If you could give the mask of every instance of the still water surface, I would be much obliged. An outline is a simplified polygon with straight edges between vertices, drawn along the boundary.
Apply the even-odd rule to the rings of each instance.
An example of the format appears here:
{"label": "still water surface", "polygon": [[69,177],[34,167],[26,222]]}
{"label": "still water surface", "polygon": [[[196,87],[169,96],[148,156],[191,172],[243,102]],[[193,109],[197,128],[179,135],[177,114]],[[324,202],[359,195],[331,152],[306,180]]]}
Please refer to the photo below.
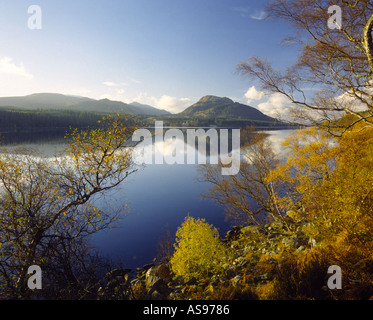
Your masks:
{"label": "still water surface", "polygon": [[[232,222],[226,219],[224,212],[224,207],[211,200],[202,198],[201,194],[207,191],[212,186],[208,183],[198,182],[198,165],[172,165],[163,164],[159,165],[148,165],[128,177],[118,188],[106,195],[105,203],[112,203],[113,209],[127,204],[127,214],[121,220],[116,223],[117,228],[98,232],[92,239],[91,243],[94,249],[104,256],[118,262],[122,262],[125,267],[132,269],[151,262],[157,255],[158,243],[168,230],[173,237],[177,229],[188,214],[196,218],[204,218],[209,223],[214,225],[223,237],[232,226]],[[51,155],[57,150],[62,149],[62,140],[42,141],[36,140],[21,144],[26,147],[37,147],[43,154]],[[276,147],[279,147],[281,142],[292,130],[266,131]],[[15,142],[13,146],[8,146],[8,150],[20,144]]]}

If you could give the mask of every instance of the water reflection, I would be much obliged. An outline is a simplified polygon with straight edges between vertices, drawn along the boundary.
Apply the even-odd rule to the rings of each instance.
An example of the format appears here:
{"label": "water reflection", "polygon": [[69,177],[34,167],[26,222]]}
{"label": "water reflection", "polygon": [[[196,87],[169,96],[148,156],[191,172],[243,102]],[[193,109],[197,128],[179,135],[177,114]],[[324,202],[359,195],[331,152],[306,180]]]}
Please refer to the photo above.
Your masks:
{"label": "water reflection", "polygon": [[[207,222],[217,227],[222,237],[231,227],[231,222],[225,220],[224,208],[211,200],[202,198],[201,194],[207,191],[210,187],[209,183],[197,182],[198,174],[198,164],[176,164],[172,165],[166,164],[151,164],[144,167],[124,181],[117,189],[113,190],[103,198],[98,198],[95,204],[105,206],[106,210],[110,210],[109,202],[114,209],[128,203],[128,213],[117,225],[116,229],[104,231],[97,234],[92,238],[92,246],[103,255],[123,262],[124,266],[132,269],[152,261],[157,254],[157,248],[159,240],[168,229],[171,235],[175,234],[177,228],[188,214],[196,218],[205,218]],[[44,156],[51,156],[57,151],[63,149],[63,136],[59,136],[57,140],[48,140],[23,142],[21,146],[30,147],[38,147]],[[281,130],[277,131],[266,131],[275,148],[279,151],[281,142],[292,130]],[[6,146],[8,149],[18,147],[19,143]],[[190,147],[196,147],[193,143]]]}
{"label": "water reflection", "polygon": [[[208,183],[197,182],[198,174],[198,165],[177,164],[171,165],[163,164],[161,165],[148,165],[141,171],[131,176],[110,198],[118,203],[125,202],[129,203],[129,215],[119,224],[117,229],[106,231],[96,235],[93,242],[96,248],[108,256],[122,260],[128,268],[135,268],[149,262],[156,256],[158,242],[167,229],[174,235],[177,228],[188,214],[196,218],[205,218],[207,222],[217,227],[222,237],[231,227],[231,221],[227,221],[224,211],[224,207],[211,200],[202,198],[201,194],[205,192],[212,186]],[[283,140],[292,130],[268,131],[269,138],[278,152],[282,150],[280,146]]]}
{"label": "water reflection", "polygon": [[42,131],[44,130],[39,131],[19,132],[0,132],[0,144],[8,146],[8,145],[12,145],[29,144],[33,145],[48,144],[54,144],[63,143],[65,139],[64,138],[66,133],[70,131],[68,128],[60,128],[57,130],[49,131]]}

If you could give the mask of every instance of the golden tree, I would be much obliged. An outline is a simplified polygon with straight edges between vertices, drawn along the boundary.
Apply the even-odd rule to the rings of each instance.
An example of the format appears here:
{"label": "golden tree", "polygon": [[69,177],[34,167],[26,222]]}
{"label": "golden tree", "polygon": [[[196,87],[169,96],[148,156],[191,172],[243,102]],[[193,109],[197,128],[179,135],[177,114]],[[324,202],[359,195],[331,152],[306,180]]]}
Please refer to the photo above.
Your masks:
{"label": "golden tree", "polygon": [[304,219],[304,231],[319,242],[334,243],[338,240],[341,245],[365,247],[368,254],[372,245],[373,219],[372,213],[373,187],[373,173],[371,169],[373,161],[372,127],[351,132],[336,140],[332,140],[327,133],[312,129],[296,132],[287,139],[286,144],[289,149],[289,156],[286,162],[277,167],[268,177],[268,179],[281,181],[292,186],[292,192],[288,192],[280,201],[285,210],[292,210],[298,219]]}
{"label": "golden tree", "polygon": [[[373,6],[369,0],[358,0],[354,1],[340,0],[274,0],[267,5],[266,10],[269,18],[281,19],[289,23],[295,28],[297,36],[287,38],[286,42],[298,45],[300,52],[298,60],[294,65],[282,71],[274,69],[269,61],[256,57],[252,57],[238,66],[239,72],[260,81],[263,90],[269,93],[276,93],[285,96],[294,107],[293,112],[294,119],[312,125],[322,125],[334,134],[339,135],[360,122],[367,126],[372,126],[373,106],[372,84],[373,76],[373,42],[372,38],[373,22]],[[329,9],[333,6],[339,6],[342,24],[332,28],[328,27],[328,21],[332,18]],[[347,123],[342,123],[335,121],[347,113],[354,120]],[[315,95],[306,90],[311,87],[317,90]]]}
{"label": "golden tree", "polygon": [[206,223],[204,219],[195,219],[189,215],[178,229],[176,235],[175,251],[170,260],[172,270],[176,276],[181,276],[187,281],[194,277],[197,279],[207,277],[210,272],[215,274],[223,271],[222,265],[226,261],[228,250],[221,241],[217,230],[213,226]]}
{"label": "golden tree", "polygon": [[130,136],[136,127],[129,121],[122,121],[118,118],[107,117],[103,122],[101,128],[84,131],[74,130],[71,135],[69,145],[63,153],[51,159],[25,154],[17,154],[4,151],[0,157],[0,276],[2,295],[13,297],[27,297],[27,270],[32,265],[45,266],[51,258],[51,252],[57,252],[70,244],[102,229],[111,227],[116,215],[100,210],[91,203],[95,195],[101,194],[117,186],[136,170],[132,167],[131,150],[125,147],[126,138]]}

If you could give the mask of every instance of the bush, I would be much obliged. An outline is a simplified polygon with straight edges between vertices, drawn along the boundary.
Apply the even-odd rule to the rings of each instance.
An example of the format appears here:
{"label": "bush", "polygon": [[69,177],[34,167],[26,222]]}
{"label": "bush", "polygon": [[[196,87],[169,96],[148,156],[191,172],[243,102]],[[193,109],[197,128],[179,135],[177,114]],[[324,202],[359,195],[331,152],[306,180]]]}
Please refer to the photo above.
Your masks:
{"label": "bush", "polygon": [[227,249],[219,237],[218,231],[213,226],[206,223],[204,219],[195,219],[188,216],[183,223],[178,229],[176,234],[175,251],[170,261],[171,269],[176,277],[183,277],[186,282],[192,278],[201,279],[211,274],[219,274],[223,270],[222,265],[227,259]]}
{"label": "bush", "polygon": [[272,299],[288,300],[299,299],[311,299],[322,300],[330,298],[328,290],[325,290],[328,278],[327,270],[333,263],[329,254],[326,250],[320,248],[316,248],[297,255],[290,254],[282,256],[281,264],[277,268],[274,275],[274,285],[270,297]]}

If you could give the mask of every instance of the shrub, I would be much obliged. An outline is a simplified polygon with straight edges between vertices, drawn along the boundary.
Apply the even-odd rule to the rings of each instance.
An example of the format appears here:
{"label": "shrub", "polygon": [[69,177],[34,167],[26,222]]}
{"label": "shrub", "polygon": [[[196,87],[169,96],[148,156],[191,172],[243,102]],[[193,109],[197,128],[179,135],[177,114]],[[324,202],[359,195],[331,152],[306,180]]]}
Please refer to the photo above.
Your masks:
{"label": "shrub", "polygon": [[171,268],[176,277],[182,276],[187,281],[192,278],[201,279],[209,275],[209,273],[218,274],[223,270],[222,266],[227,258],[227,249],[219,237],[217,229],[205,222],[205,219],[195,219],[189,215],[178,229],[176,234],[175,251],[170,261]]}
{"label": "shrub", "polygon": [[274,276],[274,289],[271,293],[271,299],[319,299],[323,300],[329,297],[328,291],[323,290],[327,283],[328,276],[327,271],[329,266],[334,264],[326,251],[320,248],[315,248],[298,255],[291,255],[291,254],[284,256]]}

